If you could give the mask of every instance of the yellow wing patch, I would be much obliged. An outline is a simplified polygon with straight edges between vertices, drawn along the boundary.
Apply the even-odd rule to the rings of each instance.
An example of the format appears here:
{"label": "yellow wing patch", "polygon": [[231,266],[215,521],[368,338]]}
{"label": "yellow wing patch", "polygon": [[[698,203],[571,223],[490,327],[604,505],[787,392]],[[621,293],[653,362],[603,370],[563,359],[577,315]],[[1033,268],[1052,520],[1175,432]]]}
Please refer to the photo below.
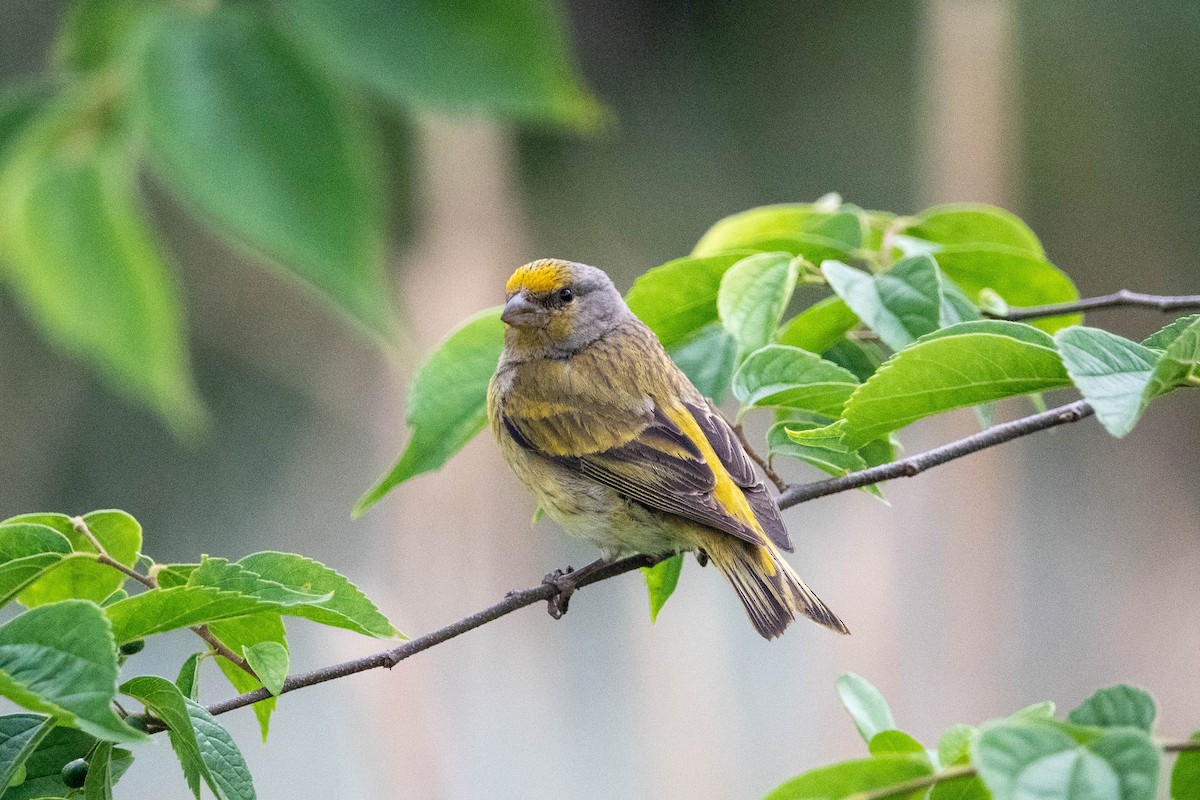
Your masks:
{"label": "yellow wing patch", "polygon": [[541,259],[521,266],[515,271],[506,284],[506,293],[512,294],[523,289],[535,294],[548,294],[569,284],[571,277],[570,265],[565,262],[553,259]]}
{"label": "yellow wing patch", "polygon": [[716,479],[713,496],[721,510],[738,521],[743,523],[759,534],[765,536],[761,527],[742,490],[733,479],[720,460],[711,444],[692,415],[684,407],[676,406],[663,409],[670,420],[696,445]]}

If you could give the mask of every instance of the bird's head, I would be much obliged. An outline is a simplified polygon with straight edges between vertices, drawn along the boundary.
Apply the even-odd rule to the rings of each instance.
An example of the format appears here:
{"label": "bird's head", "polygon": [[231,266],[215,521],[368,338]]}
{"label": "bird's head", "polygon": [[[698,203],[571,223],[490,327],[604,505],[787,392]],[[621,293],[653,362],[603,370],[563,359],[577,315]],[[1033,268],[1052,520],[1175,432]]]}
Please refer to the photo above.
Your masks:
{"label": "bird's head", "polygon": [[556,350],[572,352],[583,348],[597,339],[630,314],[629,310],[608,276],[597,268],[578,263],[554,259],[543,259],[528,263],[515,271],[506,284],[506,302],[501,320],[509,327],[509,343],[549,347]]}

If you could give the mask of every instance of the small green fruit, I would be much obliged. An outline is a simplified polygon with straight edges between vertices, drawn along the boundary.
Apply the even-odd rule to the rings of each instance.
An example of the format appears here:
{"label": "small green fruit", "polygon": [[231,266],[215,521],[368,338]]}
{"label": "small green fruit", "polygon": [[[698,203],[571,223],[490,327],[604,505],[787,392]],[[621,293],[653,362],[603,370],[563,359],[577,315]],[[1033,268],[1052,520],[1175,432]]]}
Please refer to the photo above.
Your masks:
{"label": "small green fruit", "polygon": [[145,639],[137,639],[122,644],[119,648],[120,653],[126,656],[134,655],[142,651],[145,646]]}
{"label": "small green fruit", "polygon": [[88,765],[85,759],[79,758],[67,763],[62,769],[61,774],[61,778],[63,782],[68,788],[75,789],[83,788],[88,771]]}

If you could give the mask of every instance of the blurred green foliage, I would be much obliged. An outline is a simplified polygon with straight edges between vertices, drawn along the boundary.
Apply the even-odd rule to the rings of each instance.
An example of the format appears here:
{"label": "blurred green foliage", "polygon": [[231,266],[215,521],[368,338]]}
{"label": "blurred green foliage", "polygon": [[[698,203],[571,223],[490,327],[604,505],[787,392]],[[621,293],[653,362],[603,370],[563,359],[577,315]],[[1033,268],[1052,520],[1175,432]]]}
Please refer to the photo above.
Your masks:
{"label": "blurred green foliage", "polygon": [[586,129],[599,123],[604,110],[583,86],[574,67],[556,0],[492,0],[474,3],[278,0],[269,3],[147,0],[74,0],[63,18],[52,67],[37,85],[9,88],[0,98],[0,280],[16,294],[28,315],[53,341],[91,363],[111,386],[156,408],[176,433],[189,434],[203,426],[207,415],[191,375],[182,309],[170,256],[158,241],[136,184],[143,168],[220,235],[313,292],[370,336],[387,343],[396,325],[385,267],[388,167],[381,159],[380,114],[436,112],[495,116],[541,125]]}

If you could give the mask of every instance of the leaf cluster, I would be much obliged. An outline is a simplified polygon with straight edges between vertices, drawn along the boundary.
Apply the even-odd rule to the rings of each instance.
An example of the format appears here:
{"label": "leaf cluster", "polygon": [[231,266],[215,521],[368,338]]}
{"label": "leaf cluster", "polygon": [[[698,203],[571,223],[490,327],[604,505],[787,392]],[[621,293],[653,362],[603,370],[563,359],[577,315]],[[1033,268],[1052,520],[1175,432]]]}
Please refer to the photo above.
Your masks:
{"label": "leaf cluster", "polygon": [[[1040,703],[977,727],[958,723],[945,731],[935,746],[927,746],[898,728],[886,701],[876,688],[859,675],[845,674],[837,682],[838,694],[868,748],[869,756],[810,770],[781,784],[766,795],[766,800],[802,800],[810,797],[831,800],[880,800],[890,797],[918,800],[1013,800],[1036,797],[1040,800],[1154,800],[1164,765],[1164,747],[1151,736],[1156,710],[1154,700],[1144,691],[1123,684],[1096,692],[1061,721],[1055,718],[1053,702]],[[1172,800],[1192,800],[1200,789],[1200,752],[1188,750],[1177,755],[1168,785]]]}
{"label": "leaf cluster", "polygon": [[[27,514],[0,522],[0,606],[16,602],[25,608],[0,628],[0,694],[31,712],[0,716],[0,799],[71,797],[111,798],[112,787],[131,764],[134,752],[126,747],[146,742],[148,730],[166,730],[192,793],[198,798],[202,783],[219,799],[250,800],[256,796],[246,762],[226,730],[198,703],[202,662],[213,661],[239,693],[265,687],[274,696],[254,706],[265,741],[276,696],[284,691],[289,668],[289,654],[283,618],[296,617],[378,638],[401,636],[365,595],[335,570],[301,555],[262,551],[235,561],[207,557],[190,564],[157,564],[141,553],[142,529],[134,518],[122,511],[103,510],[72,518],[61,514]],[[201,634],[209,647],[186,658],[175,681],[152,675],[121,676],[132,668],[147,639],[188,627]],[[122,695],[145,707],[142,713],[128,713],[117,699]]]}
{"label": "leaf cluster", "polygon": [[138,177],[147,168],[162,187],[219,236],[314,294],[370,336],[388,342],[394,333],[394,316],[384,266],[388,218],[388,163],[401,157],[397,120],[422,110],[498,117],[570,128],[588,128],[604,115],[572,65],[563,23],[553,0],[469,0],[452,4],[423,0],[400,4],[378,0],[274,0],[262,3],[169,2],[162,0],[73,0],[66,11],[48,74],[39,82],[0,94],[0,277],[48,338],[92,364],[114,388],[150,404],[177,432],[190,433],[206,421],[189,365],[178,281],[139,189]]}

